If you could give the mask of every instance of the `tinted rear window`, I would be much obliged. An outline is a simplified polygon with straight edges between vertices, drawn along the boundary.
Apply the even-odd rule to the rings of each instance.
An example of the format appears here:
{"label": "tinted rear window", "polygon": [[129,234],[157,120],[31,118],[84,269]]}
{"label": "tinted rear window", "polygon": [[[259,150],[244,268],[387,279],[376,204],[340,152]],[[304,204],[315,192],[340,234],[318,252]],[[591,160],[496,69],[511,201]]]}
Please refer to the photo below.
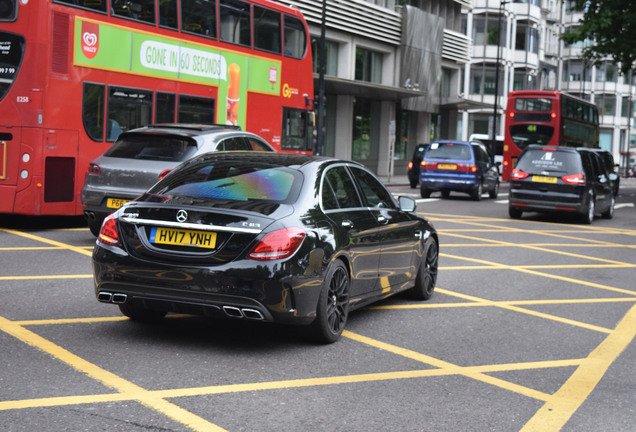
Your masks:
{"label": "tinted rear window", "polygon": [[423,158],[440,159],[468,160],[472,160],[472,153],[468,144],[449,143],[432,143]]}
{"label": "tinted rear window", "polygon": [[581,158],[578,153],[574,152],[552,151],[538,150],[529,150],[520,157],[515,168],[530,174],[536,174],[544,172],[556,174],[570,174],[582,172]]}
{"label": "tinted rear window", "polygon": [[302,182],[302,176],[298,171],[284,167],[261,163],[227,160],[207,160],[197,158],[175,170],[150,190],[149,193],[173,197],[177,196],[234,201],[267,201],[279,203],[289,203],[295,201]]}
{"label": "tinted rear window", "polygon": [[186,159],[195,153],[196,149],[196,145],[195,141],[180,137],[153,135],[129,135],[127,136],[122,136],[112,147],[108,149],[104,155],[109,157],[133,159],[161,161],[173,161],[178,162]]}

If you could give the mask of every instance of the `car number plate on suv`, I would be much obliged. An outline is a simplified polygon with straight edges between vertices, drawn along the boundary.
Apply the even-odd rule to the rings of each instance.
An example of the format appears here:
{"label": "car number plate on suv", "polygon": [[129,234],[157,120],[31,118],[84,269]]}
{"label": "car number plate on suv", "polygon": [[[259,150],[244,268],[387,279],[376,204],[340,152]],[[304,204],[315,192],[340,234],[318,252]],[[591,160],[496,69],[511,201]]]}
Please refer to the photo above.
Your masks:
{"label": "car number plate on suv", "polygon": [[438,169],[457,170],[457,166],[456,164],[438,163],[437,166]]}
{"label": "car number plate on suv", "polygon": [[537,176],[533,176],[532,179],[533,182],[550,183],[557,183],[557,177]]}
{"label": "car number plate on suv", "polygon": [[126,203],[130,201],[131,200],[126,199],[108,198],[107,201],[107,207],[116,209],[120,207]]}
{"label": "car number plate on suv", "polygon": [[151,243],[158,244],[184,246],[205,248],[212,249],[216,247],[216,232],[211,232],[197,231],[158,227],[152,227],[149,239]]}

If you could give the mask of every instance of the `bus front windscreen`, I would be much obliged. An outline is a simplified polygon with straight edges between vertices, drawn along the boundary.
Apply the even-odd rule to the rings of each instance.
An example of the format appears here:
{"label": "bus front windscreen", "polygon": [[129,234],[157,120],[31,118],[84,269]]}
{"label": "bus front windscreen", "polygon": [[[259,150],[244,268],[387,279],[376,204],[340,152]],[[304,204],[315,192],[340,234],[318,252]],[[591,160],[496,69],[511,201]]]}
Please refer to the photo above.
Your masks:
{"label": "bus front windscreen", "polygon": [[530,144],[534,144],[545,145],[549,144],[554,132],[554,128],[551,126],[532,124],[520,124],[510,126],[509,131],[512,140],[519,149],[523,149]]}
{"label": "bus front windscreen", "polygon": [[4,97],[16,78],[24,53],[25,39],[21,36],[15,34],[4,32],[0,32],[0,102]]}

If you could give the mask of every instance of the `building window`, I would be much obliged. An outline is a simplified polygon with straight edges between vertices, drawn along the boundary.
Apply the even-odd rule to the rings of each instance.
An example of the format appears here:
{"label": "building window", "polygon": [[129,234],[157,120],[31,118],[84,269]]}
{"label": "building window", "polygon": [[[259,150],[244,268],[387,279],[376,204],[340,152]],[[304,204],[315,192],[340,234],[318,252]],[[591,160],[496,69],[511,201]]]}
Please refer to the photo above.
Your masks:
{"label": "building window", "polygon": [[[476,64],[471,67],[471,76],[470,93],[474,94],[495,95],[495,84],[496,70],[495,65]],[[499,95],[502,95],[502,84],[501,86],[503,75],[502,71],[500,68],[499,79]]]}
{"label": "building window", "polygon": [[[325,41],[325,52],[326,56],[325,63],[325,74],[331,76],[337,76],[338,54],[339,47],[338,43],[330,41]],[[319,73],[320,55],[320,39],[315,37],[312,41],[312,52],[313,56],[312,60],[313,64],[313,73]]]}
{"label": "building window", "polygon": [[382,83],[382,65],[383,57],[382,53],[377,52],[357,47],[356,52],[355,79],[357,80],[378,83]]}
{"label": "building window", "polygon": [[517,26],[516,39],[515,49],[534,53],[538,53],[539,43],[539,31],[535,28],[528,22],[518,22]]}
{"label": "building window", "polygon": [[595,102],[598,107],[599,107],[600,115],[611,116],[615,116],[616,112],[616,96],[611,94],[602,94],[604,95],[599,95]]}

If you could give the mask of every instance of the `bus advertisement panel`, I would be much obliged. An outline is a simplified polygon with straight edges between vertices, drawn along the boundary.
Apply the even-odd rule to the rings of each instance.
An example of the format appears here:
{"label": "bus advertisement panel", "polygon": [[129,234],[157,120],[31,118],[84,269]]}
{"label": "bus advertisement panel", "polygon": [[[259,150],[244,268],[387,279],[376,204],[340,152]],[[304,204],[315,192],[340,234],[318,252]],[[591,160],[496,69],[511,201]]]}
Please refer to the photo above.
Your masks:
{"label": "bus advertisement panel", "polygon": [[599,116],[597,107],[592,103],[568,94],[556,91],[514,91],[509,93],[505,119],[502,179],[508,181],[517,159],[524,148],[531,144],[536,144],[554,146],[561,145],[575,147],[586,147],[595,148],[599,146]]}
{"label": "bus advertisement panel", "polygon": [[0,8],[0,198],[0,213],[38,215],[82,215],[80,193],[89,163],[108,149],[121,132],[154,123],[232,124],[261,136],[280,152],[311,153],[313,149],[313,78],[310,40],[306,22],[299,10],[266,0],[182,0],[171,2],[156,0],[46,0],[36,1],[2,0],[12,7]]}

